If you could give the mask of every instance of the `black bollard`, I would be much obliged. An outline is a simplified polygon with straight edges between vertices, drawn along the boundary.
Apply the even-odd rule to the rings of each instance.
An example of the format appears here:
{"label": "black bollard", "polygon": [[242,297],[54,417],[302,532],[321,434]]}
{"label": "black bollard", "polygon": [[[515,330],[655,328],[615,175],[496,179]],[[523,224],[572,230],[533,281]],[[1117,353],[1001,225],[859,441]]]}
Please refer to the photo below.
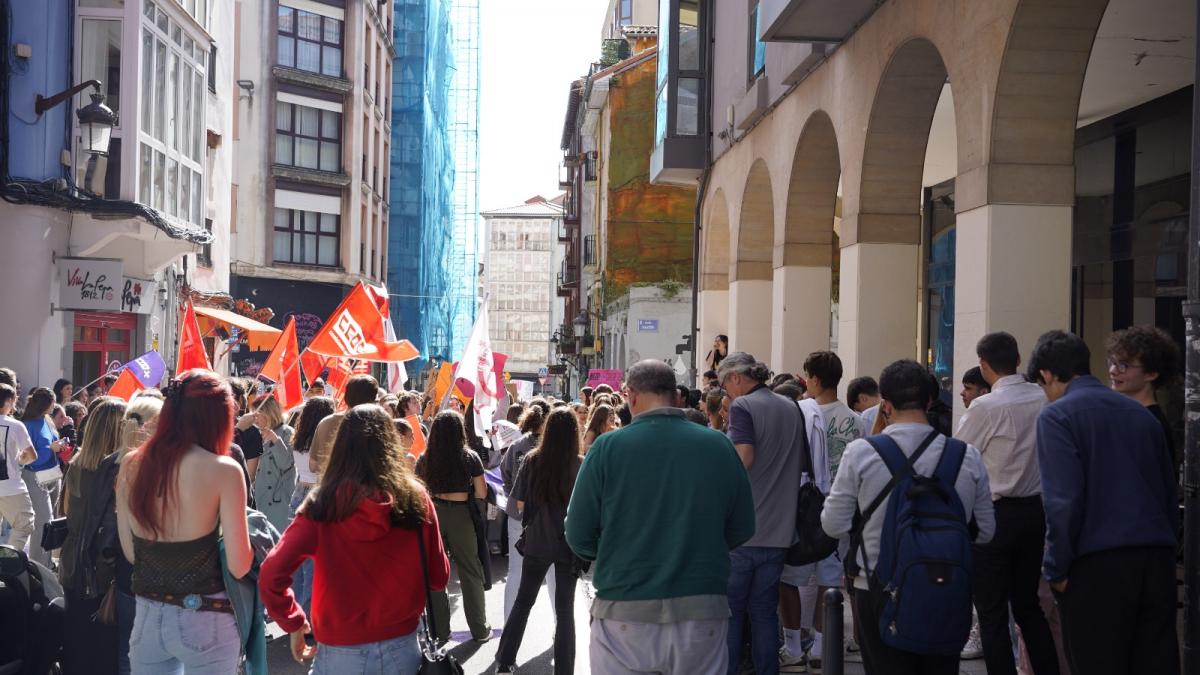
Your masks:
{"label": "black bollard", "polygon": [[843,594],[839,589],[831,588],[824,593],[824,636],[822,671],[825,675],[844,675],[844,629]]}

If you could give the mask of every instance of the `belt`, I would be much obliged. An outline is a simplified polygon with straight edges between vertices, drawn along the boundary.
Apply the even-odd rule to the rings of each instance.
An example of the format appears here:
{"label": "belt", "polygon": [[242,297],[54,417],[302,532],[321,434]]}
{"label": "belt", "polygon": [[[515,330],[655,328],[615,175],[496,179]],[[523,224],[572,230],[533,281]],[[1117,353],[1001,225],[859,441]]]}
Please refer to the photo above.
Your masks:
{"label": "belt", "polygon": [[433,501],[436,503],[451,505],[467,505],[468,500],[457,501],[453,500],[449,500],[436,497],[432,497]]}
{"label": "belt", "polygon": [[232,602],[226,598],[214,598],[193,594],[187,594],[139,593],[139,597],[196,611],[204,611],[234,614]]}

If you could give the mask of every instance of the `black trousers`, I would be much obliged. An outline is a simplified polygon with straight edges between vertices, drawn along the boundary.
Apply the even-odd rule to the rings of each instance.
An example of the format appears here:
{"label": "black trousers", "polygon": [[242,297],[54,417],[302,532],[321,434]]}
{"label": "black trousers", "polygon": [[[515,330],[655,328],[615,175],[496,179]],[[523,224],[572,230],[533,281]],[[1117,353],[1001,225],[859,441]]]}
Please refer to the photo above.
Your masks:
{"label": "black trousers", "polygon": [[975,546],[973,550],[973,592],[988,675],[1014,675],[1017,671],[1009,629],[1009,610],[1020,628],[1035,675],[1059,675],[1058,659],[1051,631],[1039,603],[1038,590],[1045,543],[1045,516],[1040,496],[1022,498],[1002,498],[994,502],[996,527],[994,537],[988,544]]}
{"label": "black trousers", "polygon": [[65,590],[65,613],[62,637],[63,641],[62,666],[64,675],[83,674],[116,674],[118,670],[118,628],[96,622],[93,617],[100,607],[103,597],[87,598],[70,590]]}
{"label": "black trousers", "polygon": [[1180,671],[1178,640],[1176,629],[1177,602],[1175,551],[1172,547],[1127,547],[1090,554],[1075,560],[1070,567],[1066,592],[1054,594],[1061,617],[1065,647],[1072,672],[1077,675],[1178,675]]}
{"label": "black trousers", "polygon": [[570,563],[555,563],[527,555],[523,559],[521,581],[513,607],[502,633],[496,662],[501,665],[515,665],[517,655],[530,614],[545,576],[553,565],[556,582],[554,604],[556,619],[554,639],[554,675],[570,675],[573,671],[575,655],[574,600],[577,579]]}
{"label": "black trousers", "polygon": [[856,618],[859,634],[859,640],[865,672],[869,675],[958,675],[959,655],[922,655],[896,649],[884,643],[880,635],[879,622],[882,611],[882,595],[855,588],[851,591],[852,601],[857,611]]}

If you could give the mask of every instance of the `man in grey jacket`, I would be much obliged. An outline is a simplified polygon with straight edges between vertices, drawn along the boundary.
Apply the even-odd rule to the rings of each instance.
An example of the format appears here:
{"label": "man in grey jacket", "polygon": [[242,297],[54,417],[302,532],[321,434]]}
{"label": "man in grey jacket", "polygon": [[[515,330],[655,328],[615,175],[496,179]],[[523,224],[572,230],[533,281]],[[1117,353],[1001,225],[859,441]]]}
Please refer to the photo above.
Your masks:
{"label": "man in grey jacket", "polygon": [[[920,672],[926,675],[957,675],[959,657],[920,655],[895,649],[883,643],[879,631],[880,604],[872,601],[868,588],[866,575],[879,557],[880,540],[886,513],[886,503],[873,513],[862,529],[863,544],[857,562],[864,572],[853,579],[852,598],[857,610],[856,618],[866,671],[875,675]],[[911,456],[933,430],[925,413],[935,393],[927,370],[913,360],[900,360],[885,368],[880,378],[881,403],[879,412],[889,424],[884,431],[899,447],[906,456]],[[888,485],[892,475],[881,457],[866,439],[858,439],[847,446],[821,517],[823,529],[832,537],[844,537],[850,532],[856,511],[865,510]],[[981,544],[990,541],[994,531],[994,516],[987,471],[978,450],[969,445],[955,485],[969,522],[974,519],[979,530],[975,542]],[[946,439],[939,435],[915,463],[914,470],[918,475],[931,476],[939,462]]]}

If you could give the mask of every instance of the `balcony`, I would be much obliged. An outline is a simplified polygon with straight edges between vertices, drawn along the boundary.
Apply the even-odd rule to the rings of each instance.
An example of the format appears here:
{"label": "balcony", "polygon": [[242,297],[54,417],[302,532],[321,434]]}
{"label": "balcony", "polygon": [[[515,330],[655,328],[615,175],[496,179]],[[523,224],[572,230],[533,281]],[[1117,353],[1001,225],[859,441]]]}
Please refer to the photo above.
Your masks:
{"label": "balcony", "polygon": [[278,81],[318,88],[332,93],[347,94],[353,90],[353,83],[348,79],[330,76],[275,64],[272,69],[272,73]]}
{"label": "balcony", "polygon": [[871,15],[880,3],[876,0],[761,0],[760,11],[761,40],[765,41],[834,43],[843,41],[851,34]]}
{"label": "balcony", "polygon": [[561,268],[557,275],[557,297],[569,297],[579,289],[580,274],[578,265],[573,264],[569,260],[563,260]]}

